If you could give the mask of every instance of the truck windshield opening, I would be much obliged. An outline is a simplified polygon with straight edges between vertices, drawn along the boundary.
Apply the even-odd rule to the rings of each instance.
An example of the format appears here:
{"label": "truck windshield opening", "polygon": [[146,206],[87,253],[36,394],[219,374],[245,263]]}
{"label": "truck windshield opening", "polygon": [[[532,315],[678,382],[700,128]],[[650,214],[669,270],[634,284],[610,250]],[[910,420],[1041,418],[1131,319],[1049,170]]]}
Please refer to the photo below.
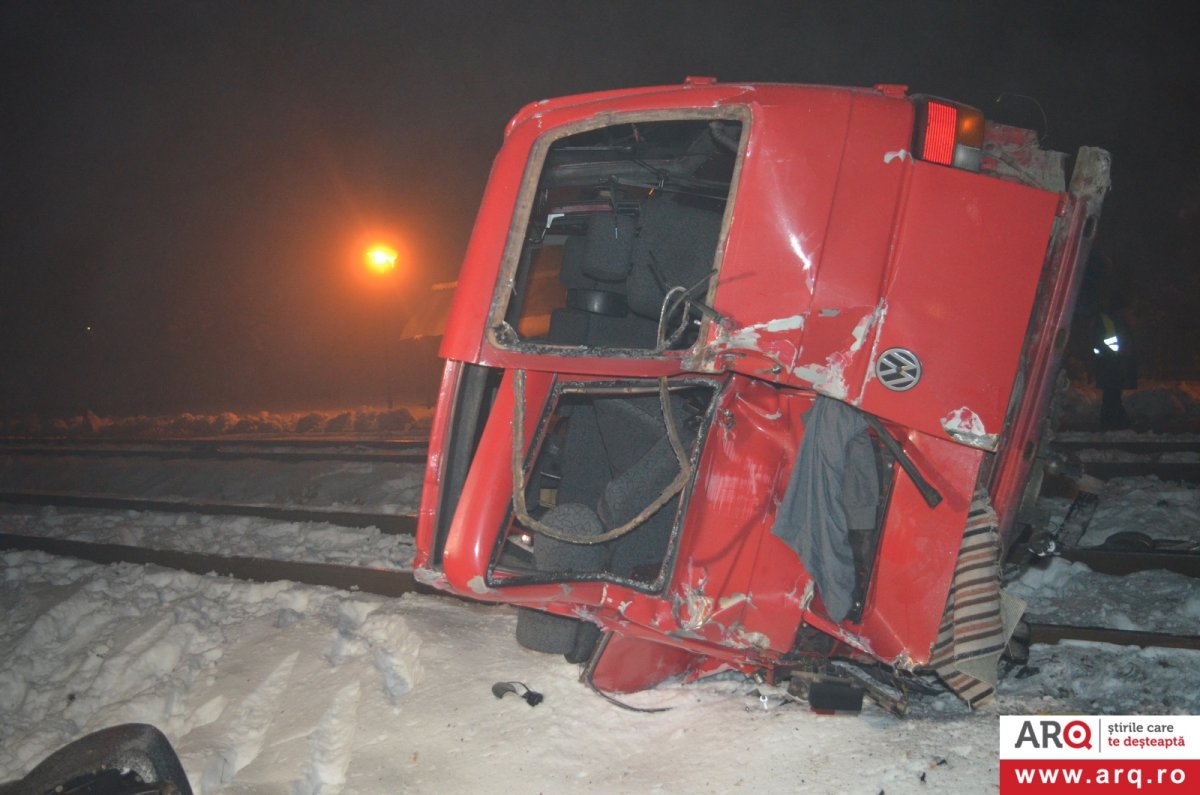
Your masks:
{"label": "truck windshield opening", "polygon": [[502,297],[501,320],[493,329],[500,344],[628,349],[655,352],[687,349],[695,343],[704,313],[704,303],[717,265],[718,247],[738,154],[743,124],[727,119],[693,119],[623,123],[568,135],[550,144],[540,172],[510,292]]}

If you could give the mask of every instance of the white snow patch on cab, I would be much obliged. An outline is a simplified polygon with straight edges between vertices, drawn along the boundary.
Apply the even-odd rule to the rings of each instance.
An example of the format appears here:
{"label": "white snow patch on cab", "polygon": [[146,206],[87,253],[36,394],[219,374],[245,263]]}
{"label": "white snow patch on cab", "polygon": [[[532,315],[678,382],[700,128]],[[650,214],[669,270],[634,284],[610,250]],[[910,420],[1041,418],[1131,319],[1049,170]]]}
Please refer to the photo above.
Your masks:
{"label": "white snow patch on cab", "polygon": [[968,407],[964,406],[950,412],[941,419],[942,427],[951,437],[960,442],[971,446],[994,451],[998,442],[997,435],[988,433],[982,420],[977,414]]}

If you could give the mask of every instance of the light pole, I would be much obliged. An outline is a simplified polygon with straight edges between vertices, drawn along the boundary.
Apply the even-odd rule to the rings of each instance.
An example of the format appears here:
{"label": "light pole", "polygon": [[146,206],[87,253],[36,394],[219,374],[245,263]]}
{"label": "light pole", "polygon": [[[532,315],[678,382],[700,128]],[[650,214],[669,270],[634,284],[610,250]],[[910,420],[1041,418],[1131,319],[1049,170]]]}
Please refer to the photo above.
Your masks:
{"label": "light pole", "polygon": [[[384,245],[374,245],[364,253],[364,260],[369,270],[382,277],[392,277],[397,265],[398,253],[394,248]],[[385,304],[385,316],[383,326],[385,339],[383,344],[387,407],[390,412],[394,407],[392,385],[392,372],[394,347],[395,343],[391,339],[391,326],[388,317],[391,313]]]}

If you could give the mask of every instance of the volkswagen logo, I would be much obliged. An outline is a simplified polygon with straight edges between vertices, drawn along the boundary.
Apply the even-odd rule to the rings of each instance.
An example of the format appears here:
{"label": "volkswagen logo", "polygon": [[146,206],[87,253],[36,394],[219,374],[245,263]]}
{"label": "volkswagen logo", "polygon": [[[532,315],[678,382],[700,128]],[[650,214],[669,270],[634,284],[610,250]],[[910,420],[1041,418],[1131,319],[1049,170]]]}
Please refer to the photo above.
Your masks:
{"label": "volkswagen logo", "polygon": [[919,382],[922,372],[921,363],[917,356],[909,350],[902,348],[892,348],[883,352],[877,361],[875,367],[876,374],[881,383],[890,390],[900,392],[912,389]]}

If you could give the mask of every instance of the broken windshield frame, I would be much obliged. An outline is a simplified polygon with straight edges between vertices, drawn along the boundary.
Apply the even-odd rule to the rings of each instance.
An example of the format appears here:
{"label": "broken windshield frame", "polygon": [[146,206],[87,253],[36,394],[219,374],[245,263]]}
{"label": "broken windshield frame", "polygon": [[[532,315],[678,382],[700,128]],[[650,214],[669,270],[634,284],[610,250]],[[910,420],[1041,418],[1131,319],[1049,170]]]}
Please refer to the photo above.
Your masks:
{"label": "broken windshield frame", "polygon": [[488,341],[497,348],[537,354],[615,357],[680,356],[705,338],[707,323],[719,317],[711,308],[747,140],[749,113],[744,107],[691,109],[613,116],[561,128],[538,140],[532,150],[516,208],[487,331]]}

